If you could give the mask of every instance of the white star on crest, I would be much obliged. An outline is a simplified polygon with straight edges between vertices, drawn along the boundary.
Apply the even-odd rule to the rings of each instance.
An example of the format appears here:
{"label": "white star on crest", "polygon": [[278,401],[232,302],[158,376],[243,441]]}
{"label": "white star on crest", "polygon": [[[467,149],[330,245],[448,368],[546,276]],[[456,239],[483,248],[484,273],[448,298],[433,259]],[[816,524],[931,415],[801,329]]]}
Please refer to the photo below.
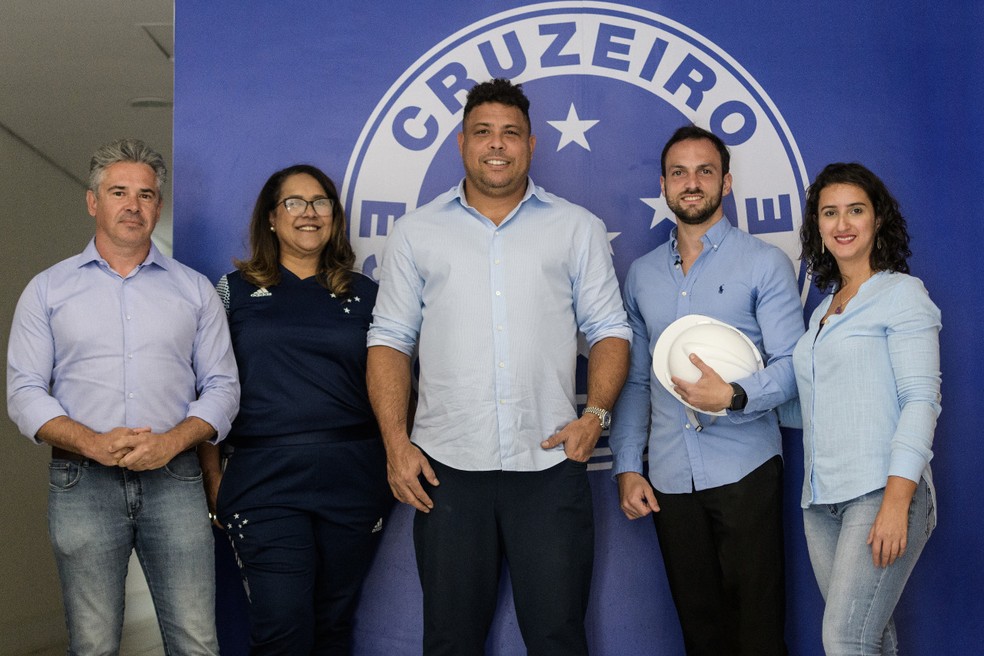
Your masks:
{"label": "white star on crest", "polygon": [[588,151],[591,150],[586,137],[586,132],[597,124],[599,120],[581,120],[578,115],[573,103],[572,102],[566,119],[561,121],[547,121],[547,123],[558,130],[561,134],[557,148],[557,152],[570,143],[576,143]]}
{"label": "white star on crest", "polygon": [[609,250],[611,255],[614,256],[614,251],[611,242],[621,234],[621,232],[607,232]]}
{"label": "white star on crest", "polygon": [[652,219],[650,229],[654,228],[664,220],[670,219],[675,221],[675,217],[670,210],[663,197],[658,197],[654,198],[640,198],[641,201],[654,210],[653,218]]}

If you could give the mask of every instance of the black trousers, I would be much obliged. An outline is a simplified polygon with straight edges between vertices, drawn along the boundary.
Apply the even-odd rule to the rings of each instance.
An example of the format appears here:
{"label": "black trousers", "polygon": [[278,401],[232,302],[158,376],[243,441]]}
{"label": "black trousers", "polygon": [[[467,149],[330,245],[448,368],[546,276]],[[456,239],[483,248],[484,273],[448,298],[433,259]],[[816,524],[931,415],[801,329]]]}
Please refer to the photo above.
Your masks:
{"label": "black trousers", "polygon": [[269,438],[270,446],[237,447],[229,459],[219,492],[218,513],[234,546],[249,595],[250,655],[272,656],[343,655],[351,652],[352,620],[362,583],[378,546],[393,499],[386,480],[385,453],[380,439],[308,444],[284,444],[276,438]]}
{"label": "black trousers", "polygon": [[483,471],[472,472],[453,469],[430,459],[441,485],[424,487],[435,503],[430,513],[415,513],[414,540],[418,569],[423,590],[425,655],[478,656],[485,653],[485,641],[496,609],[501,562],[505,558],[509,566],[519,626],[530,656],[574,656],[588,653],[584,626],[593,562],[594,538],[592,501],[585,464],[567,460],[547,470],[536,472]]}
{"label": "black trousers", "polygon": [[775,456],[736,483],[705,490],[681,494],[655,493],[661,510],[653,515],[671,591],[678,612],[688,656],[760,656],[783,655],[787,653],[784,640],[785,598],[782,510],[783,467],[781,457]]}

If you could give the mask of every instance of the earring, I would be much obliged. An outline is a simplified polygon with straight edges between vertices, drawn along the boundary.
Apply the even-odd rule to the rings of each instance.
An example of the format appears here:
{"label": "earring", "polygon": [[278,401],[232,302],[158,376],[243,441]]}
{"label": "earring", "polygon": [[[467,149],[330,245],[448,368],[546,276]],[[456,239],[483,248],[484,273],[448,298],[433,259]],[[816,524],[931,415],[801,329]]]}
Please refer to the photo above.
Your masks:
{"label": "earring", "polygon": [[880,251],[884,249],[884,243],[881,237],[879,235],[876,240],[876,250]]}
{"label": "earring", "polygon": [[272,225],[270,225],[270,230],[271,232],[275,232],[275,227]]}
{"label": "earring", "polygon": [[821,255],[825,254],[825,244],[821,238]]}

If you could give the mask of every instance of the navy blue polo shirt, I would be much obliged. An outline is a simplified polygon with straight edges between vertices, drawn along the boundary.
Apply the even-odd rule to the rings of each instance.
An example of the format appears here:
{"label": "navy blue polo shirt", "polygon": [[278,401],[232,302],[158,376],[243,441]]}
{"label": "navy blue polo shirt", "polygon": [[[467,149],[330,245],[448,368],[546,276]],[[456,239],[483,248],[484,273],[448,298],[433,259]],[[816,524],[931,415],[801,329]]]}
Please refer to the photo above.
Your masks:
{"label": "navy blue polo shirt", "polygon": [[[281,266],[281,283],[269,288],[259,288],[243,280],[238,270],[227,275],[229,324],[242,387],[240,409],[229,436],[232,444],[239,438],[257,438],[309,434],[328,441],[379,438],[379,432],[371,408],[365,383],[367,350],[366,339],[378,288],[377,284],[366,276],[353,272],[349,293],[336,295],[320,285],[314,277],[303,280]],[[220,280],[220,296],[225,296]]]}

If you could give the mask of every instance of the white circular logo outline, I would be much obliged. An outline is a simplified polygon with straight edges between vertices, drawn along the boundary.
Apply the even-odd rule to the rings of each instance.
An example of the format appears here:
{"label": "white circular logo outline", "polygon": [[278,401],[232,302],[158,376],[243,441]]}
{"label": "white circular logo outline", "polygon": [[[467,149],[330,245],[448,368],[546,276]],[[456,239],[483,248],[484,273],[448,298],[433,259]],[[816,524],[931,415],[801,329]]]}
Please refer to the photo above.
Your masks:
{"label": "white circular logo outline", "polygon": [[[451,35],[430,49],[407,69],[389,89],[368,119],[358,139],[346,171],[342,192],[349,210],[350,231],[364,219],[355,200],[368,150],[401,99],[416,81],[423,79],[425,72],[443,59],[447,59],[461,47],[489,34],[495,29],[521,24],[525,21],[560,16],[611,18],[640,23],[646,27],[671,34],[711,59],[729,73],[754,100],[778,138],[795,183],[785,190],[795,193],[798,201],[794,205],[793,230],[784,232],[797,233],[802,220],[801,213],[802,194],[807,185],[806,170],[794,138],[775,104],[754,78],[733,58],[718,46],[690,28],[658,14],[634,7],[606,2],[571,3],[567,2],[547,2],[500,12],[471,24]],[[455,129],[460,125],[460,111],[448,118],[448,124]],[[370,236],[352,238],[358,252],[360,244],[375,240]],[[584,75],[599,75],[610,72],[590,68],[579,72]],[[517,81],[528,81],[548,77],[519,75]],[[805,294],[807,285],[802,270],[799,279]],[[416,208],[416,199],[406,203],[408,211]],[[796,265],[794,253],[787,246],[785,250]],[[571,74],[576,72],[565,70],[554,74]],[[620,79],[617,75],[608,74],[610,79]],[[641,84],[635,84],[641,88],[654,91]],[[673,99],[662,98],[671,104]]]}

